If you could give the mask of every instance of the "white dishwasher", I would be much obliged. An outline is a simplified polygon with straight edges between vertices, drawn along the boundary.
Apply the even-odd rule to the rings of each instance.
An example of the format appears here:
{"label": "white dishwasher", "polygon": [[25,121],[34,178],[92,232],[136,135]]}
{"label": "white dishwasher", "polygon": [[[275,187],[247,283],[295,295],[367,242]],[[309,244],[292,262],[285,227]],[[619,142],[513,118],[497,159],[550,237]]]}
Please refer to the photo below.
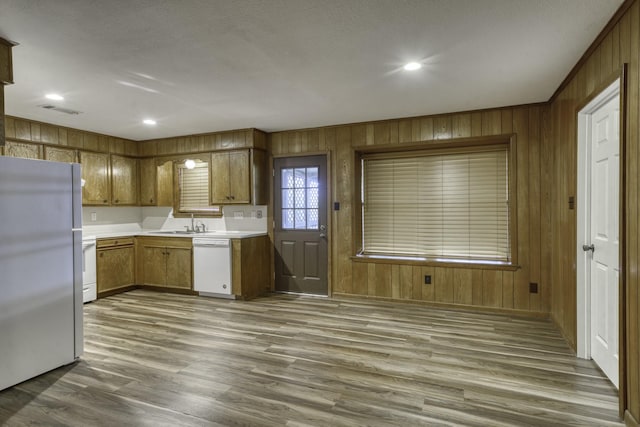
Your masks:
{"label": "white dishwasher", "polygon": [[228,298],[233,298],[232,292],[231,275],[231,250],[230,239],[199,237],[192,239],[193,250],[194,290],[205,296]]}

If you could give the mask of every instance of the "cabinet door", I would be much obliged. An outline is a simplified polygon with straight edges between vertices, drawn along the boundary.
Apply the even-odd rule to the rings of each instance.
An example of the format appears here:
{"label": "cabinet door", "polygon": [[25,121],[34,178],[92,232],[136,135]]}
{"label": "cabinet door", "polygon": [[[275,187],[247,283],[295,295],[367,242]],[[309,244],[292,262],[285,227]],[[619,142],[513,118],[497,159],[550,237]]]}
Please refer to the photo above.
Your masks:
{"label": "cabinet door", "polygon": [[166,263],[166,283],[168,287],[187,289],[192,289],[192,250],[185,248],[167,248]]}
{"label": "cabinet door", "polygon": [[165,286],[166,282],[166,251],[165,247],[153,246],[144,245],[142,249],[142,259],[139,261],[142,262],[142,273],[141,284],[157,286]]}
{"label": "cabinet door", "polygon": [[140,204],[143,206],[154,206],[157,204],[156,191],[156,183],[157,175],[156,160],[153,158],[148,158],[146,159],[141,159],[139,163],[140,169]]}
{"label": "cabinet door", "polygon": [[157,179],[157,206],[173,206],[174,196],[173,161],[169,160],[161,164],[157,165],[156,169]]}
{"label": "cabinet door", "polygon": [[138,200],[138,159],[113,155],[112,154],[111,160],[112,192],[112,204],[117,205],[136,205]]}
{"label": "cabinet door", "polygon": [[225,204],[230,203],[230,185],[229,181],[230,177],[229,172],[229,152],[219,152],[217,153],[212,153],[211,159],[210,202],[213,205]]}
{"label": "cabinet door", "polygon": [[82,165],[82,179],[86,180],[82,191],[83,201],[83,205],[108,205],[110,197],[109,158],[109,154],[86,152],[80,152],[80,161]]}
{"label": "cabinet door", "polygon": [[46,160],[59,162],[70,163],[76,162],[76,154],[75,150],[48,146],[44,146],[44,159]]}
{"label": "cabinet door", "polygon": [[9,141],[7,141],[4,150],[6,156],[21,158],[32,159],[42,159],[41,148],[39,144],[24,143]]}
{"label": "cabinet door", "polygon": [[251,202],[250,193],[250,180],[249,153],[250,152],[247,150],[229,152],[229,187],[230,203],[247,204]]}
{"label": "cabinet door", "polygon": [[134,247],[131,246],[108,249],[98,250],[97,257],[97,289],[98,293],[112,290],[132,285],[134,284]]}

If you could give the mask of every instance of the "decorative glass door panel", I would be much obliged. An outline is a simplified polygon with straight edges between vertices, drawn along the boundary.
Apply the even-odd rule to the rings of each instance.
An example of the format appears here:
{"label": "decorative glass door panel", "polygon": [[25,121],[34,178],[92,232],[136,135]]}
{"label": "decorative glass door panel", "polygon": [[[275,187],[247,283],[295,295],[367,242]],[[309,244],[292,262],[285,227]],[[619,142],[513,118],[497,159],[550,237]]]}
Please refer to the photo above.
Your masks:
{"label": "decorative glass door panel", "polygon": [[318,174],[318,167],[307,167],[305,168],[284,168],[281,170],[282,178],[281,182],[282,202],[282,228],[289,230],[319,230],[318,197],[319,191]]}

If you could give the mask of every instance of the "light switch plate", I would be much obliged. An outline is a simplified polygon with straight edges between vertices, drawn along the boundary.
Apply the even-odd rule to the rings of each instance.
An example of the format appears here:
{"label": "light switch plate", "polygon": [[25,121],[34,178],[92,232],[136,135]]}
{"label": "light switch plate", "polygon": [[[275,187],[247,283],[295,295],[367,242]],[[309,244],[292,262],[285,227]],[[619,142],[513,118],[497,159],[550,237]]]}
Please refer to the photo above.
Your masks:
{"label": "light switch plate", "polygon": [[91,221],[97,221],[97,213],[95,212],[91,212]]}
{"label": "light switch plate", "polygon": [[234,211],[234,218],[236,219],[240,219],[244,218],[244,212],[242,211]]}

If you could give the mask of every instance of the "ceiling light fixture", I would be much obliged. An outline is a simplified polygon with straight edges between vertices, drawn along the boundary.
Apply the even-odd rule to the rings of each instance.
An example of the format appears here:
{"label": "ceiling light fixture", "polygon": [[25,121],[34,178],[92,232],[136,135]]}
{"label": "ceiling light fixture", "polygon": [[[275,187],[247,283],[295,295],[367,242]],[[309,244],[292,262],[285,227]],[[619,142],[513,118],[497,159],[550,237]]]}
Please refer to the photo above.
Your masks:
{"label": "ceiling light fixture", "polygon": [[195,161],[191,159],[187,159],[184,164],[187,169],[194,169],[195,167]]}
{"label": "ceiling light fixture", "polygon": [[419,63],[415,62],[410,62],[406,64],[405,64],[403,68],[407,71],[412,71],[420,69],[423,66]]}
{"label": "ceiling light fixture", "polygon": [[64,100],[64,97],[58,94],[52,93],[44,95],[46,98],[51,100],[60,101]]}
{"label": "ceiling light fixture", "polygon": [[143,122],[144,124],[149,125],[156,125],[156,121],[152,119],[144,119]]}

